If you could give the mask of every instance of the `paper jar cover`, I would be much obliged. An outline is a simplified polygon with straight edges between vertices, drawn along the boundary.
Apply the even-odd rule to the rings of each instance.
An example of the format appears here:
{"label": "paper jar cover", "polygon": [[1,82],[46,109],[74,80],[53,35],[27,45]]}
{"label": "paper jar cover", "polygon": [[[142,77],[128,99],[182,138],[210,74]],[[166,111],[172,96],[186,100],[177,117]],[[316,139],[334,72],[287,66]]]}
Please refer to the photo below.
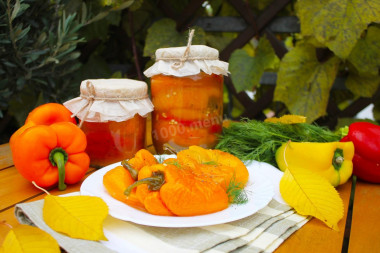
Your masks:
{"label": "paper jar cover", "polygon": [[80,97],[72,99],[63,104],[67,108],[82,121],[93,122],[105,122],[112,121],[121,122],[133,118],[137,113],[141,116],[146,117],[149,112],[153,111],[153,105],[150,100],[147,93],[147,85],[145,82],[129,79],[95,79],[82,81],[80,88]]}
{"label": "paper jar cover", "polygon": [[[155,56],[156,62],[144,72],[145,76],[149,77],[160,74],[181,77],[199,74],[201,70],[207,74],[228,75],[228,63],[219,60],[219,53],[217,49],[202,45],[193,45],[189,47],[182,47],[163,48],[156,50]],[[184,55],[187,49],[188,48],[187,56]],[[182,65],[179,68],[178,65]]]}

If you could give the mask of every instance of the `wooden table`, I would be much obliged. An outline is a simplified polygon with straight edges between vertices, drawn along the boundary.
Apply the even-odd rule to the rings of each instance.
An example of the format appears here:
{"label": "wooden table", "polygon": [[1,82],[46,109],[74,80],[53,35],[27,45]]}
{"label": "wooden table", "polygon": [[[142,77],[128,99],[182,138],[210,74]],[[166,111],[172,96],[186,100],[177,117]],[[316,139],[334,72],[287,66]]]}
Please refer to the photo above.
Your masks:
{"label": "wooden table", "polygon": [[[366,183],[358,180],[355,185],[355,180],[347,183],[337,188],[344,202],[345,208],[345,216],[339,223],[339,232],[333,231],[317,219],[313,219],[296,232],[277,249],[276,253],[290,252],[294,253],[299,252],[319,252],[323,253],[338,252],[363,252],[367,253],[374,252],[380,252],[380,185]],[[14,207],[17,203],[28,202],[38,200],[43,198],[45,194],[36,188],[19,174],[13,164],[10,148],[8,143],[0,145],[0,222],[3,221],[16,228],[19,224],[14,215]],[[78,191],[82,182],[70,186],[63,192],[59,191],[55,188],[48,189],[51,194],[56,195]],[[4,224],[0,224],[0,246],[10,228]],[[349,209],[349,203],[351,190],[352,186],[355,189],[354,194],[353,209]],[[86,176],[90,175],[95,169],[90,169]],[[352,210],[352,220],[347,218],[349,215]],[[152,149],[151,144],[147,149]]]}

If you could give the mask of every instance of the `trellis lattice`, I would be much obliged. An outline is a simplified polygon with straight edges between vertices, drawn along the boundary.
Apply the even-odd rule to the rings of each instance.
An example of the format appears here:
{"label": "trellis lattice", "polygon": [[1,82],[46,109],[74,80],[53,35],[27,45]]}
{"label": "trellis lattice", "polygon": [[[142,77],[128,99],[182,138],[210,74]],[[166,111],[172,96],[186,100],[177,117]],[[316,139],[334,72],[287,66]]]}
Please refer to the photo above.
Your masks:
{"label": "trellis lattice", "polygon": [[[159,8],[164,12],[166,16],[176,21],[178,31],[184,31],[189,27],[195,25],[202,27],[205,31],[220,32],[239,32],[238,36],[220,52],[220,60],[228,61],[233,51],[242,47],[254,37],[261,36],[265,34],[272,46],[275,52],[280,59],[287,53],[287,49],[281,41],[276,38],[275,33],[296,33],[300,31],[300,27],[297,16],[277,17],[277,14],[291,2],[291,0],[275,0],[264,10],[257,16],[244,0],[228,0],[240,15],[240,17],[197,17],[196,12],[206,0],[194,0],[189,3],[181,13],[174,12],[165,0],[161,0],[158,4]],[[237,92],[230,78],[225,78],[225,84],[229,91],[230,95],[236,97],[246,110],[238,118],[263,119],[266,117],[262,111],[272,104],[277,76],[276,73],[264,73],[259,83],[269,86],[257,101],[252,100],[246,92]],[[380,87],[377,92],[370,98],[359,98],[343,110],[340,110],[330,95],[330,97],[327,108],[327,116],[318,119],[316,123],[333,128],[336,126],[338,118],[349,117],[353,117],[363,109],[380,98]],[[333,86],[334,89],[345,89],[344,84],[345,78],[338,75]],[[317,55],[318,59],[322,59],[328,54],[328,50],[318,50]]]}

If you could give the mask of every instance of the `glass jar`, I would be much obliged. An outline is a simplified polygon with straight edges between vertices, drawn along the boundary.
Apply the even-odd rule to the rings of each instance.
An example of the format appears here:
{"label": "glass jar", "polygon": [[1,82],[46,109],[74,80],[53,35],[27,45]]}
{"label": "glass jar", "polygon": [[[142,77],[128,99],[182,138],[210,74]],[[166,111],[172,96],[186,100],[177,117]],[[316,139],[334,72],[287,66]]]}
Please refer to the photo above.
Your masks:
{"label": "glass jar", "polygon": [[145,143],[146,116],[153,110],[153,106],[148,97],[146,83],[129,79],[97,79],[83,81],[81,85],[81,97],[65,102],[64,105],[75,115],[80,119],[80,126],[87,138],[87,146],[86,151],[90,158],[90,163],[91,167],[98,168],[133,157],[136,152],[144,147]]}
{"label": "glass jar", "polygon": [[213,148],[217,143],[217,135],[221,133],[222,129],[223,111],[223,74],[227,73],[228,64],[218,60],[218,51],[214,49],[204,46],[190,46],[190,52],[185,61],[179,64],[181,68],[177,68],[179,59],[183,56],[186,47],[161,49],[156,51],[156,64],[143,73],[151,78],[151,89],[152,101],[155,107],[152,117],[152,140],[157,153],[165,153],[164,144],[169,144],[176,152],[187,148],[193,145],[201,146],[205,148]]}
{"label": "glass jar", "polygon": [[90,158],[92,167],[102,167],[125,159],[132,158],[137,151],[144,148],[145,140],[146,119],[137,114],[132,118],[128,120],[119,122],[114,121],[102,122],[83,122],[82,129],[87,138],[87,145],[86,152]]}

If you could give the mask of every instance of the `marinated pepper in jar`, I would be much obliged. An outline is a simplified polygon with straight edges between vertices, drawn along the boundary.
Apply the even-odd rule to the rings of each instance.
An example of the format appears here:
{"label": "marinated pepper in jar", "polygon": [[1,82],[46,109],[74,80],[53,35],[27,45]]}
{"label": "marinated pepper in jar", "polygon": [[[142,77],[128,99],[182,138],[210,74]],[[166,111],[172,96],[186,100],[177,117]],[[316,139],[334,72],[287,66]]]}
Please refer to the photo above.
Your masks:
{"label": "marinated pepper in jar", "polygon": [[206,46],[197,45],[188,47],[168,48],[158,49],[156,52],[156,64],[144,72],[146,76],[151,77],[151,87],[152,101],[155,107],[152,118],[152,135],[153,143],[158,153],[165,153],[164,144],[168,144],[178,151],[188,148],[190,146],[195,145],[207,148],[213,148],[217,143],[217,135],[221,133],[222,129],[223,111],[223,75],[228,75],[228,63],[223,62],[218,59],[219,54],[217,50]]}
{"label": "marinated pepper in jar", "polygon": [[72,113],[80,119],[80,126],[86,135],[87,141],[87,146],[86,151],[90,157],[90,162],[92,167],[98,168],[133,157],[136,152],[144,147],[145,141],[146,117],[153,110],[153,106],[147,94],[147,83],[129,79],[96,79],[83,81],[80,88],[81,96],[66,102],[64,104]]}

